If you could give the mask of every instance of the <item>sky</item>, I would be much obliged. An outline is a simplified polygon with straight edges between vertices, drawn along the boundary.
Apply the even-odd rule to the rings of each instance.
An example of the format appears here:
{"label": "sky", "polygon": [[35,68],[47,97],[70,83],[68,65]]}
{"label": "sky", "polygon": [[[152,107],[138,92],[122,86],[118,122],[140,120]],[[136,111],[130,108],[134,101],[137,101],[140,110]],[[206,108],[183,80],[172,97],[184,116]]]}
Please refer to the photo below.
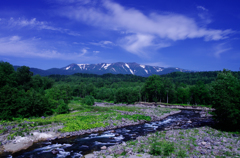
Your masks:
{"label": "sky", "polygon": [[240,71],[240,1],[236,0],[158,0],[46,0],[2,0],[0,3],[0,61],[8,62],[13,65],[26,66],[43,69],[58,68],[64,67],[72,63],[81,64],[91,64],[104,63],[125,62],[129,63],[134,62],[141,64],[164,67],[177,67],[190,70],[205,71],[223,70],[225,68],[234,71]]}

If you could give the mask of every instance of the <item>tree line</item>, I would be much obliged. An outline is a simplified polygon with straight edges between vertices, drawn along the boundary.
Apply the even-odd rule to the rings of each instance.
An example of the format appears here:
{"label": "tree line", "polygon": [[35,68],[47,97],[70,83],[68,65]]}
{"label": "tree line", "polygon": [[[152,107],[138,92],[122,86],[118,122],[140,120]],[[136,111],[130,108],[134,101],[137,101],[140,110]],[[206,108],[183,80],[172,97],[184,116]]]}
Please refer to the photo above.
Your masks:
{"label": "tree line", "polygon": [[33,76],[33,72],[30,72],[30,68],[25,66],[19,67],[16,72],[12,65],[6,62],[0,62],[0,119],[7,120],[12,120],[15,118],[24,118],[45,116],[50,115],[56,113],[64,113],[68,111],[68,105],[67,107],[68,102],[71,98],[67,93],[64,87],[57,87],[53,86],[55,81],[46,77],[42,77],[38,75]]}
{"label": "tree line", "polygon": [[[130,104],[141,101],[152,102],[160,102],[178,104],[203,105],[211,105],[216,109],[215,113],[220,122],[227,122],[227,125],[234,125],[240,127],[240,85],[238,72],[233,72],[226,70],[215,72],[203,72],[195,74],[188,73],[176,72],[164,76],[152,75],[147,78],[133,75],[113,74],[106,74],[102,75],[88,74],[60,75],[51,75],[47,77],[42,77],[38,75],[33,76],[28,67],[24,66],[20,67],[15,72],[12,65],[6,62],[0,62],[0,119],[12,120],[14,118],[23,118],[45,116],[55,114],[67,113],[69,110],[67,105],[73,97],[82,97],[85,104],[93,104],[95,99],[109,101],[116,103],[125,103]],[[191,76],[192,80],[185,80]],[[205,77],[209,79],[204,80]]]}

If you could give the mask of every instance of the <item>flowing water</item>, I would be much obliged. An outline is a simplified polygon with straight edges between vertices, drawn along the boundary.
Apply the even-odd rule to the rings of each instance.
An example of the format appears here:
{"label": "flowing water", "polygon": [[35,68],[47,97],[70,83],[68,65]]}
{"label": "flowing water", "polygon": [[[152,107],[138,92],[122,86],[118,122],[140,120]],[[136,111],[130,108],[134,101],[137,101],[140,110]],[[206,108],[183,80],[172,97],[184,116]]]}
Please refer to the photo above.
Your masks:
{"label": "flowing water", "polygon": [[[212,125],[213,121],[212,119],[202,119],[199,114],[191,110],[182,110],[182,112],[168,117],[160,121],[149,122],[144,124],[115,129],[114,132],[112,130],[101,132],[88,134],[66,138],[59,139],[57,140],[40,142],[35,144],[27,150],[19,152],[13,155],[9,155],[8,157],[20,158],[24,157],[41,158],[69,158],[80,157],[84,155],[100,149],[103,146],[110,146],[124,142],[130,140],[136,139],[136,137],[146,135],[154,132],[163,130],[167,128],[177,128],[184,129],[204,126],[208,125]],[[55,149],[59,151],[59,153],[55,155],[51,151]]]}

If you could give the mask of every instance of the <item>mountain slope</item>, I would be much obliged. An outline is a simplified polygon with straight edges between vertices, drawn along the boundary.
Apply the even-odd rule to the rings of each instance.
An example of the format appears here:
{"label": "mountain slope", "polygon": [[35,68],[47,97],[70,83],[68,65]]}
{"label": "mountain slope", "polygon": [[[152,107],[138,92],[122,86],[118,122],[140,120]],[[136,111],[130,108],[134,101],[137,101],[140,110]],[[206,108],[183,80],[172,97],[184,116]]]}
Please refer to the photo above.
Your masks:
{"label": "mountain slope", "polygon": [[69,71],[82,72],[86,71],[91,73],[100,74],[110,73],[117,74],[131,74],[141,76],[149,76],[153,74],[159,74],[157,75],[167,74],[173,72],[193,72],[193,71],[177,68],[167,68],[156,66],[142,65],[135,63],[128,63],[119,62],[115,63],[109,63],[89,64],[71,64],[67,66],[62,68],[62,70]]}
{"label": "mountain slope", "polygon": [[[67,75],[71,75],[75,73],[81,73],[96,74],[100,75],[108,73],[117,74],[132,74],[134,75],[147,77],[153,74],[161,75],[166,74],[173,72],[194,72],[194,71],[177,68],[167,68],[156,66],[142,65],[135,63],[131,63],[117,62],[115,63],[109,63],[89,64],[71,64],[62,68],[54,68],[46,70],[43,70],[35,68],[30,68],[30,70],[34,75],[38,74],[42,76],[46,76],[54,74]],[[19,66],[14,66],[14,67],[16,71]]]}

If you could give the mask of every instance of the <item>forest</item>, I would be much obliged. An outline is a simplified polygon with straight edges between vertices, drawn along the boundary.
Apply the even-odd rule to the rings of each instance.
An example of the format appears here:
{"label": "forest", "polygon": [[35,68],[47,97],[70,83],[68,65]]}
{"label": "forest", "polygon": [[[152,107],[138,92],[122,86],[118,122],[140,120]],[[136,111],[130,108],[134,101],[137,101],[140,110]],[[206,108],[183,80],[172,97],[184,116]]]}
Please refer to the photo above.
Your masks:
{"label": "forest", "polygon": [[42,77],[38,75],[33,76],[32,72],[30,72],[30,68],[25,66],[19,67],[16,72],[12,65],[6,62],[0,62],[0,120],[13,120],[17,118],[25,118],[46,116],[54,114],[69,113],[68,103],[75,97],[82,97],[82,104],[93,105],[95,101],[102,102],[121,103],[132,104],[139,101],[150,102],[159,102],[173,104],[182,104],[198,106],[210,106],[216,109],[215,116],[218,120],[229,128],[234,127],[240,127],[240,91],[239,72],[232,72],[227,70],[219,71],[200,72],[190,73],[176,72],[161,76],[157,75],[153,75],[147,78],[133,75],[111,74],[98,75],[92,74],[57,75],[51,75],[47,77]]}

